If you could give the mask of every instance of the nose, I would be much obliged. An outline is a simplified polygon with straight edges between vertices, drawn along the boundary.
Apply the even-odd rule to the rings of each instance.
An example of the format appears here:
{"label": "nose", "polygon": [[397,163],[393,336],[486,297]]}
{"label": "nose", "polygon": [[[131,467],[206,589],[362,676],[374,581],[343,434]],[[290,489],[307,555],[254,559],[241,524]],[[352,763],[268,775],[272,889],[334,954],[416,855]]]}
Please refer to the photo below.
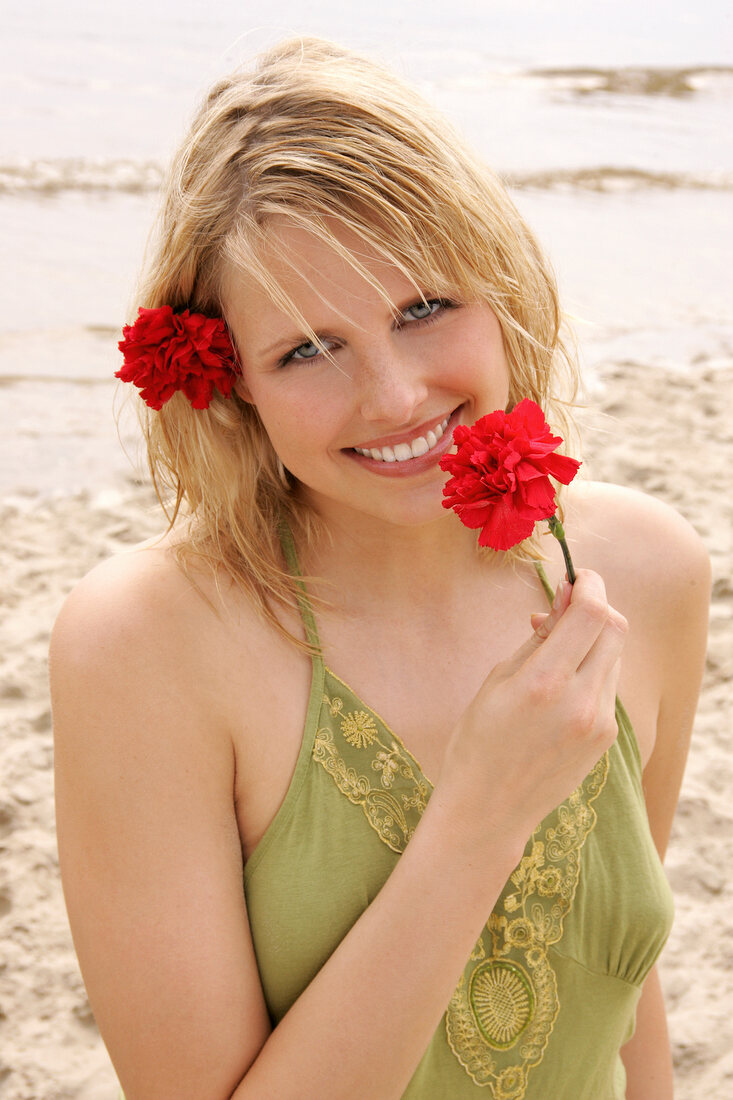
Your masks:
{"label": "nose", "polygon": [[365,421],[378,422],[399,426],[407,423],[414,418],[415,412],[426,399],[428,392],[421,363],[415,356],[407,355],[390,343],[377,349],[373,344],[359,370],[361,414]]}

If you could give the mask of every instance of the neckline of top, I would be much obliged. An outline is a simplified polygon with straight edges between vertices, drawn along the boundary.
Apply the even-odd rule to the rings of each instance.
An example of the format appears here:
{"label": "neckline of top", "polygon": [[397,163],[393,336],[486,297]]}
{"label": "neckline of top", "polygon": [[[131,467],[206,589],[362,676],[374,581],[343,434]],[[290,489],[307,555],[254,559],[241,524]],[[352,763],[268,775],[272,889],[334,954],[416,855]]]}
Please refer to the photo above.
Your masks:
{"label": "neckline of top", "polygon": [[[317,677],[321,679],[327,675],[348,691],[359,704],[368,710],[413,762],[432,790],[434,785],[428,776],[417,757],[412,753],[402,738],[370,704],[366,702],[358,692],[325,663],[315,617],[300,568],[292,532],[288,524],[284,520],[280,526],[280,539],[287,565],[291,572],[296,586],[298,604],[308,644],[312,647],[311,657],[313,670],[311,685],[312,690]],[[554,598],[554,592],[541,562],[533,561],[535,569],[550,606]]]}

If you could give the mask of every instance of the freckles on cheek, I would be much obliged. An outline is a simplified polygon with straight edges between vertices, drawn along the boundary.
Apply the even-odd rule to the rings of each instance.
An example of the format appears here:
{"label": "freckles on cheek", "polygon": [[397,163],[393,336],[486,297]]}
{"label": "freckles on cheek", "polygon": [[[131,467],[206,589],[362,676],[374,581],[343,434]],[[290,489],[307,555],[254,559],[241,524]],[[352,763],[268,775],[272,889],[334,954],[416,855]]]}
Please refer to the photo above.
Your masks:
{"label": "freckles on cheek", "polygon": [[268,408],[263,420],[266,429],[275,448],[283,454],[300,454],[323,445],[324,435],[315,417],[308,406],[302,403],[284,405],[276,403]]}

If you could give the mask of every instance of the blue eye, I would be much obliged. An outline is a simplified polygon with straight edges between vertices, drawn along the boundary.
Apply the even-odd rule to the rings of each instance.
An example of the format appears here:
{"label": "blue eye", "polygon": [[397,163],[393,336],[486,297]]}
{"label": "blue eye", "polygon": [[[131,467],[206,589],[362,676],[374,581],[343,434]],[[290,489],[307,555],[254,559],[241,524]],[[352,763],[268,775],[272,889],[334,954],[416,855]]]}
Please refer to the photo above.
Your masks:
{"label": "blue eye", "polygon": [[406,315],[411,315],[414,320],[423,320],[430,316],[440,307],[440,303],[436,300],[431,300],[426,302],[419,302],[409,307],[404,311]]}
{"label": "blue eye", "polygon": [[311,342],[306,342],[293,349],[289,354],[289,358],[296,358],[309,359],[313,358],[321,353],[322,349],[318,346]]}
{"label": "blue eye", "polygon": [[403,317],[408,321],[418,322],[428,321],[445,310],[455,308],[455,303],[445,299],[436,298],[432,299],[421,300],[406,308],[403,312]]}
{"label": "blue eye", "polygon": [[317,344],[311,341],[306,341],[296,346],[280,359],[279,366],[285,366],[290,362],[307,361],[311,361],[316,359],[332,348],[332,342],[324,339],[325,342]]}

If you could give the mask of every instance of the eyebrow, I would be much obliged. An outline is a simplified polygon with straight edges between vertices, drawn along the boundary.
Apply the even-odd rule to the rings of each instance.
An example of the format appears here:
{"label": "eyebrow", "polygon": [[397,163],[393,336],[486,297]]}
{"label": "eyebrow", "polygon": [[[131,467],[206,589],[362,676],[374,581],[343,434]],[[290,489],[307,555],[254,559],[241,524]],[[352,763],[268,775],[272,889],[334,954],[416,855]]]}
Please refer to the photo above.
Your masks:
{"label": "eyebrow", "polygon": [[[280,350],[286,350],[296,348],[305,343],[311,343],[311,337],[303,333],[297,334],[279,339],[272,345],[266,348],[256,351],[255,355],[262,358],[266,358]],[[326,332],[315,332],[315,335],[318,340],[332,339]]]}
{"label": "eyebrow", "polygon": [[[294,333],[293,335],[279,339],[267,348],[256,350],[255,355],[262,358],[266,358],[281,350],[287,350],[299,347],[302,343],[311,343],[311,337],[304,333]],[[423,301],[422,292],[417,290],[400,305],[395,305],[395,313],[400,314],[412,305]],[[319,341],[324,340],[337,339],[332,333],[325,330],[319,331],[313,330],[316,337]],[[428,301],[437,296],[433,294],[424,294],[424,300]]]}

